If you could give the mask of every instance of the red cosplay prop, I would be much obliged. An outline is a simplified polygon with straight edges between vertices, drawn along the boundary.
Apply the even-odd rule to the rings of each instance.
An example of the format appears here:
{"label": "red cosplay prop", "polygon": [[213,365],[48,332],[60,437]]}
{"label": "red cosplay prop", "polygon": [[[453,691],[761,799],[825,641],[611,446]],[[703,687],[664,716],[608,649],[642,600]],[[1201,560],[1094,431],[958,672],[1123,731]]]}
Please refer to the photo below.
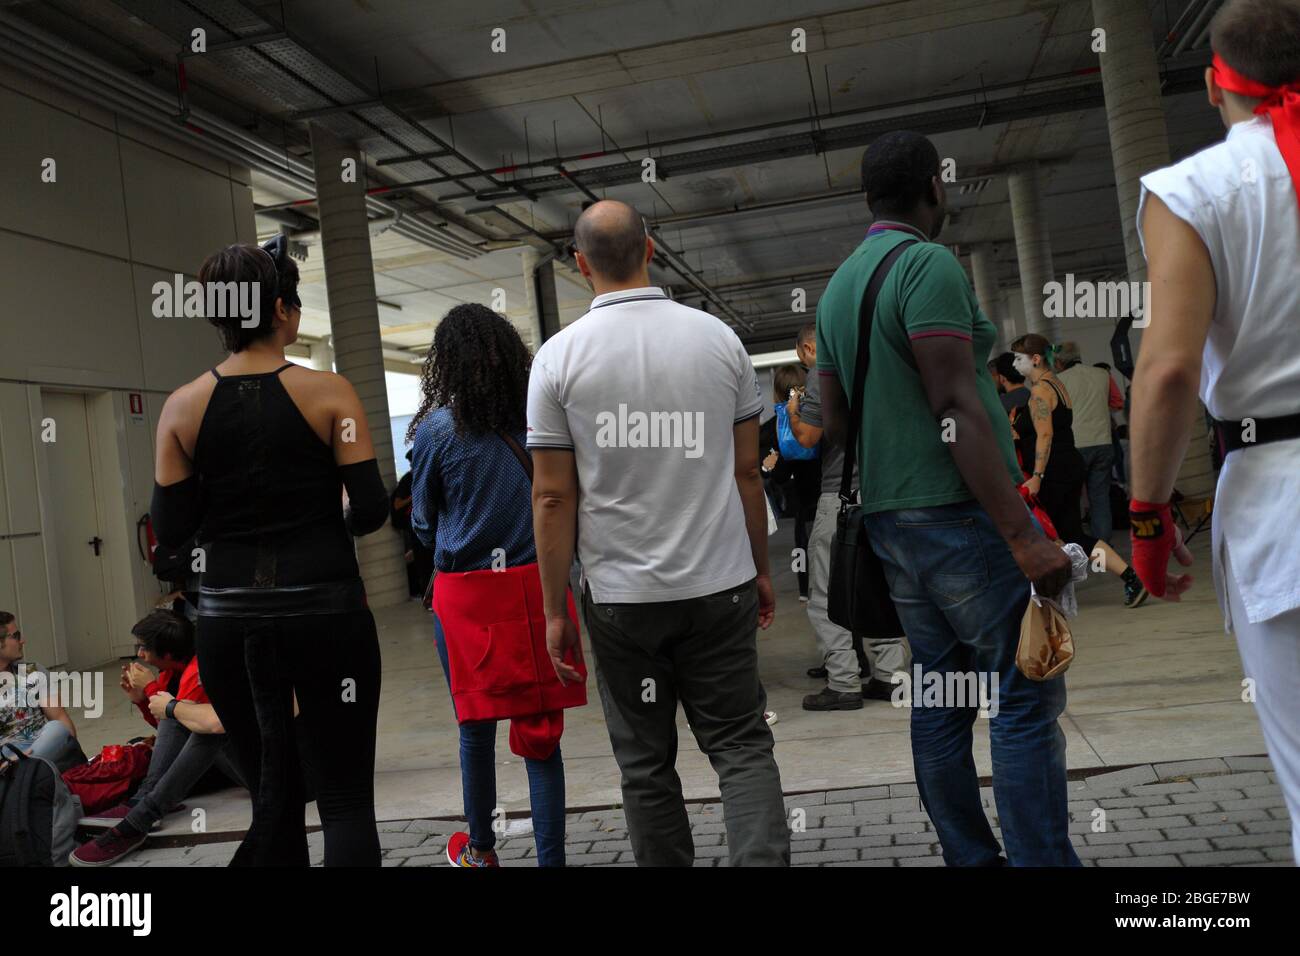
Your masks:
{"label": "red cosplay prop", "polygon": [[[1193,555],[1184,543],[1174,520],[1170,503],[1154,503],[1132,499],[1129,506],[1130,512],[1132,552],[1131,564],[1142,583],[1151,594],[1157,597],[1165,597],[1169,586],[1167,567],[1171,555],[1183,566],[1192,565]],[[1176,581],[1175,596],[1190,582],[1190,576],[1184,574]]]}

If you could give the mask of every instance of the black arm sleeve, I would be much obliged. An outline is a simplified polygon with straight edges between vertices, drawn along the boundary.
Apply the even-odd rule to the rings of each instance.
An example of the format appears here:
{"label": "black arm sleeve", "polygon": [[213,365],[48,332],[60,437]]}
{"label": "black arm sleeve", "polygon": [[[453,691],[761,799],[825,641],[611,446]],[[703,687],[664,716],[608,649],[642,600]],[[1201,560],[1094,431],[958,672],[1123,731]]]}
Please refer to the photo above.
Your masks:
{"label": "black arm sleeve", "polygon": [[184,480],[167,486],[155,484],[151,504],[150,517],[155,535],[160,545],[169,548],[176,548],[183,544],[198,531],[202,517],[202,499],[200,481],[196,474]]}
{"label": "black arm sleeve", "polygon": [[349,531],[353,536],[363,536],[376,530],[388,520],[390,507],[388,494],[379,472],[377,460],[372,459],[340,467],[339,472],[349,497],[349,507],[344,517]]}

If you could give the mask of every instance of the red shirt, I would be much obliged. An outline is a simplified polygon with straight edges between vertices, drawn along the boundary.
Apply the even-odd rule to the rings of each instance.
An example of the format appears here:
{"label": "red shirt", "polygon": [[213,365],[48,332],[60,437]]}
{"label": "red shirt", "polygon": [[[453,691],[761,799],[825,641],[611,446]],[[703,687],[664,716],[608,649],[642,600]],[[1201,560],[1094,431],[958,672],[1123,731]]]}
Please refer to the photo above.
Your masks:
{"label": "red shirt", "polygon": [[153,727],[158,727],[158,721],[149,710],[149,700],[155,693],[170,692],[178,699],[199,703],[210,703],[199,679],[197,656],[193,656],[182,671],[178,668],[161,670],[155,680],[146,685],[143,699],[136,704],[145,720]]}
{"label": "red shirt", "polygon": [[176,694],[177,699],[197,703],[210,703],[206,693],[202,686],[199,674],[197,656],[196,654],[187,665],[181,676],[179,688]]}

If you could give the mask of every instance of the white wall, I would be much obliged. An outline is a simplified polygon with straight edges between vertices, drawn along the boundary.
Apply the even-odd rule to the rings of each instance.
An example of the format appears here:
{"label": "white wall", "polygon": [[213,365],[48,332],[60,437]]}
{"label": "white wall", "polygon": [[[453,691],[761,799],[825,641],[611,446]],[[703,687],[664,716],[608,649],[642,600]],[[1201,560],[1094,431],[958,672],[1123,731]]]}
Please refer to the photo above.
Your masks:
{"label": "white wall", "polygon": [[[249,172],[146,129],[126,117],[67,96],[25,75],[0,68],[0,124],[5,140],[0,161],[0,307],[0,608],[18,613],[31,658],[51,666],[66,662],[61,605],[68,587],[60,587],[49,512],[59,504],[48,500],[44,446],[40,439],[42,388],[86,392],[95,432],[94,441],[113,654],[130,653],[129,627],[155,600],[160,589],[136,551],[135,522],[150,506],[154,433],[163,401],[169,392],[222,358],[215,331],[202,319],[155,319],[150,285],[181,272],[192,279],[205,256],[229,243],[256,241]],[[127,410],[131,391],[144,394],[144,420],[134,420]],[[42,161],[48,157],[56,161],[56,182],[41,181]]]}

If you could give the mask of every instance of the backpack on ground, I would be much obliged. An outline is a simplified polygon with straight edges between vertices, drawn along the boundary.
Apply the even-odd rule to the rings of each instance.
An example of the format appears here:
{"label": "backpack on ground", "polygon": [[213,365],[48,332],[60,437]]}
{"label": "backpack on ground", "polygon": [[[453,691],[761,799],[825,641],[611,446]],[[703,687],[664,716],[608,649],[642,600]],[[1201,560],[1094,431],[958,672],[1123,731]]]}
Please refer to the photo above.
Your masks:
{"label": "backpack on ground", "polygon": [[71,793],[54,764],[43,758],[29,756],[14,744],[0,744],[0,867],[21,866],[65,866],[75,845],[75,830],[82,813],[80,801]]}
{"label": "backpack on ground", "polygon": [[106,745],[101,752],[89,761],[71,768],[62,775],[63,780],[73,794],[79,798],[85,815],[94,815],[124,802],[133,795],[147,774],[152,754],[152,737],[142,741],[121,745]]}

